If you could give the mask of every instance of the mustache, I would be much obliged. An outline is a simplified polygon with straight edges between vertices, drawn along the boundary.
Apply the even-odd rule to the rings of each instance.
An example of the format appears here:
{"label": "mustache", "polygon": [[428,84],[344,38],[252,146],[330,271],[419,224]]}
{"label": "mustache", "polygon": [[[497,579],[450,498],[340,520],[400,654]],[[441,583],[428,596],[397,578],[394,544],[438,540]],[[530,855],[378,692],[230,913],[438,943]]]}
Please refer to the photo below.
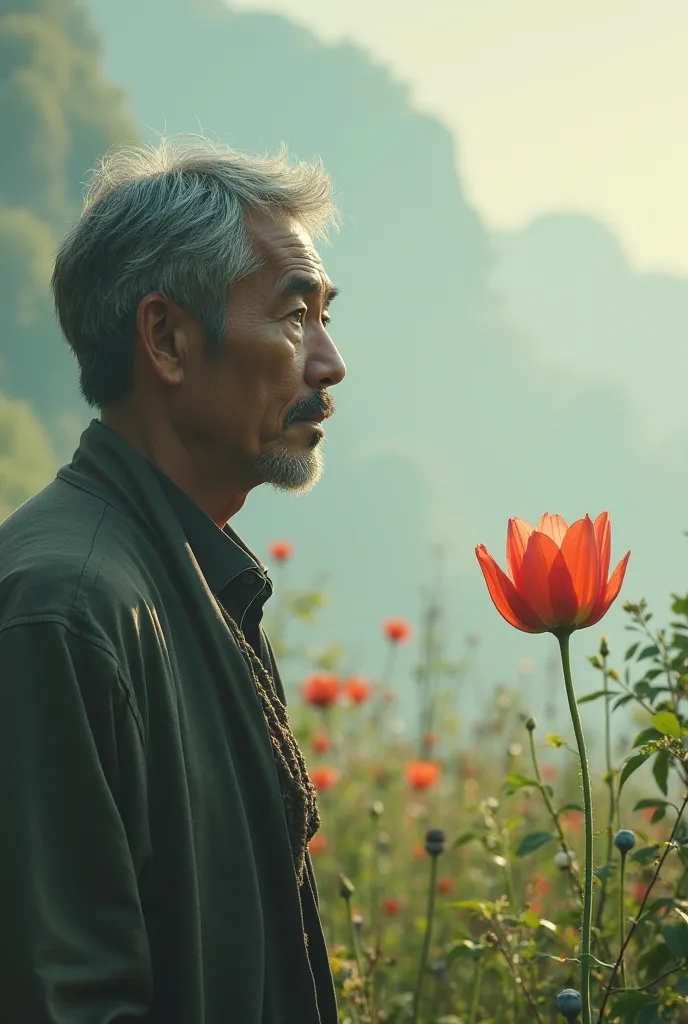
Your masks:
{"label": "mustache", "polygon": [[319,416],[329,417],[334,414],[336,408],[334,400],[328,391],[320,391],[296,404],[290,411],[285,420],[285,427],[297,420],[307,420]]}

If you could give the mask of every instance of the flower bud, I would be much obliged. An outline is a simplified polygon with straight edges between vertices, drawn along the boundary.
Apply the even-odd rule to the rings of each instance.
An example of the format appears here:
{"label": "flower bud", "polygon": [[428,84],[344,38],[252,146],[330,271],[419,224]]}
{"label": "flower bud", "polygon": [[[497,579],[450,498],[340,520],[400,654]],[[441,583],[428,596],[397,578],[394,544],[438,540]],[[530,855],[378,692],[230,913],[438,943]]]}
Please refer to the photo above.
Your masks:
{"label": "flower bud", "polygon": [[606,638],[605,636],[602,636],[600,642],[599,653],[603,658],[609,656],[609,650]]}
{"label": "flower bud", "polygon": [[580,994],[577,990],[568,988],[559,992],[556,998],[556,1009],[569,1021],[574,1021],[578,1016],[582,1009],[582,999]]}
{"label": "flower bud", "polygon": [[614,835],[614,844],[623,856],[634,847],[636,842],[635,836],[633,832],[627,829],[621,829]]}
{"label": "flower bud", "polygon": [[526,719],[525,726],[528,731],[531,732],[535,730],[537,726],[537,720],[531,716]]}
{"label": "flower bud", "polygon": [[426,834],[425,845],[426,852],[431,856],[436,856],[444,852],[445,848],[446,839],[444,830],[440,829],[429,829]]}
{"label": "flower bud", "polygon": [[562,871],[567,870],[573,862],[574,856],[573,851],[567,851],[559,850],[554,857],[555,866]]}
{"label": "flower bud", "polygon": [[390,834],[384,831],[380,831],[376,838],[376,847],[379,852],[385,852],[389,849],[390,843]]}
{"label": "flower bud", "polygon": [[382,814],[384,810],[384,806],[381,801],[377,800],[372,805],[369,809],[369,812],[372,818],[375,819],[379,818]]}
{"label": "flower bud", "polygon": [[346,875],[339,873],[340,889],[340,896],[344,899],[348,901],[355,890],[354,885]]}
{"label": "flower bud", "polygon": [[353,913],[352,916],[352,924],[359,932],[363,929],[364,925],[364,919],[360,913]]}

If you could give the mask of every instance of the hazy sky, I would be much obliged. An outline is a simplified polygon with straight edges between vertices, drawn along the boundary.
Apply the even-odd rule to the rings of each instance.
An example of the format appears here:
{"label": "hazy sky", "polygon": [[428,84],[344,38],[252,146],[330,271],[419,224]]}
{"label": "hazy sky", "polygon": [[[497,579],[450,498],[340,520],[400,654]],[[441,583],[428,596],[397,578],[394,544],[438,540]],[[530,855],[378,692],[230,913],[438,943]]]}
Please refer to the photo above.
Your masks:
{"label": "hazy sky", "polygon": [[616,233],[636,268],[688,273],[688,0],[481,0],[232,0],[232,8],[279,12],[311,28],[325,41],[355,41],[411,86],[415,105],[439,116],[456,133],[458,161],[470,199],[491,227],[518,227],[540,212],[562,208],[590,213],[603,220]]}

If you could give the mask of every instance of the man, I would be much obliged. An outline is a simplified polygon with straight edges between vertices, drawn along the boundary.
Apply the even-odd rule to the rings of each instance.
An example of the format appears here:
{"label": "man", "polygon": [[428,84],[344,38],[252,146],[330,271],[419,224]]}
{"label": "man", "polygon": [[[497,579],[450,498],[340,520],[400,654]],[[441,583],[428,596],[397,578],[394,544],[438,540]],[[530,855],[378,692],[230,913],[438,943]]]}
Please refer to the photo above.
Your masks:
{"label": "man", "polygon": [[119,150],[97,167],[82,216],[57,252],[52,284],[61,327],[79,362],[81,393],[101,417],[91,421],[70,464],[0,527],[0,818],[0,1020],[9,1024],[336,1024],[337,1011],[307,843],[319,826],[315,793],[288,722],[283,688],[260,617],[273,588],[265,569],[227,523],[260,483],[303,494],[322,474],[323,421],[335,408],[328,389],[342,380],[346,369],[328,333],[329,306],[336,292],[312,243],[334,219],[329,179],[319,165],[287,165],[284,155],[254,160],[203,140],[177,139]]}

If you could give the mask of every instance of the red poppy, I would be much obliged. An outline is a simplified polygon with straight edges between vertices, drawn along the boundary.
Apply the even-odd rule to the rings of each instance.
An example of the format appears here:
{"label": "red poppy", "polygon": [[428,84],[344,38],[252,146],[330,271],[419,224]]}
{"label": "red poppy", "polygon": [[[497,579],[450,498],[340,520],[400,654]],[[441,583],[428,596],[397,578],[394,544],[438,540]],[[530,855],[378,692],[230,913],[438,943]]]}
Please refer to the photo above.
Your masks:
{"label": "red poppy", "polygon": [[544,904],[539,900],[533,900],[529,902],[529,909],[533,912],[539,917],[544,913]]}
{"label": "red poppy", "polygon": [[599,514],[594,523],[588,515],[569,526],[560,515],[544,514],[534,528],[520,518],[509,519],[507,538],[507,566],[509,575],[505,574],[482,544],[476,547],[476,554],[493,602],[504,619],[517,629],[530,633],[539,633],[563,628],[580,629],[596,624],[606,613],[621,588],[630,552],[620,561],[609,579],[611,536],[609,515],[606,511]]}
{"label": "red poppy", "polygon": [[313,738],[312,745],[315,752],[321,754],[327,752],[330,748],[330,741],[327,735],[323,733],[318,733]]}
{"label": "red poppy", "polygon": [[637,881],[631,888],[631,893],[635,901],[639,904],[643,901],[647,892],[650,887],[648,883]]}
{"label": "red poppy", "polygon": [[269,553],[274,559],[280,562],[288,560],[293,554],[294,549],[292,544],[288,541],[283,540],[281,541],[274,541],[268,546]]}
{"label": "red poppy", "polygon": [[448,876],[441,876],[437,883],[437,891],[443,894],[447,894],[452,892],[454,888],[454,882],[452,878]]}
{"label": "red poppy", "polygon": [[531,886],[536,894],[541,897],[547,897],[551,891],[551,884],[547,877],[541,874],[536,874],[531,880]]}
{"label": "red poppy", "polygon": [[424,790],[433,786],[437,781],[441,774],[441,768],[437,763],[423,760],[411,760],[405,764],[404,771],[406,780],[415,790]]}
{"label": "red poppy", "polygon": [[411,638],[411,626],[406,620],[399,618],[389,618],[384,620],[383,627],[386,637],[393,643],[405,643]]}
{"label": "red poppy", "polygon": [[341,691],[341,685],[339,679],[333,674],[322,673],[312,675],[306,680],[301,689],[302,698],[308,703],[320,707],[327,707],[335,703]]}
{"label": "red poppy", "polygon": [[357,704],[361,704],[368,700],[372,691],[370,684],[362,678],[358,677],[350,677],[345,684],[345,690],[346,694],[353,703]]}
{"label": "red poppy", "polygon": [[314,768],[309,774],[313,784],[318,791],[322,791],[330,789],[338,780],[339,774],[336,769],[323,766]]}
{"label": "red poppy", "polygon": [[319,833],[316,833],[311,839],[309,843],[309,851],[312,856],[316,856],[324,851],[328,845],[327,839]]}
{"label": "red poppy", "polygon": [[382,900],[380,904],[381,909],[387,914],[393,916],[399,914],[403,907],[403,901],[398,898],[390,897]]}

